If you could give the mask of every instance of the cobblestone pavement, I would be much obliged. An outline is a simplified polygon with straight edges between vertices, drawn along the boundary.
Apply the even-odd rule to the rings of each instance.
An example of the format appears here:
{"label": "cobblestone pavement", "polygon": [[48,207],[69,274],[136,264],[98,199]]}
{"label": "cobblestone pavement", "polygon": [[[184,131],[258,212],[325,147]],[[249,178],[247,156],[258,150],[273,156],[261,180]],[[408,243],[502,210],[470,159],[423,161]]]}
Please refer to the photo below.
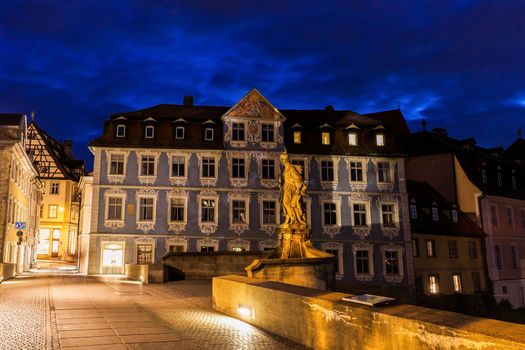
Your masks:
{"label": "cobblestone pavement", "polygon": [[5,282],[0,287],[0,349],[138,349],[193,349],[306,349],[285,339],[267,333],[246,323],[214,311],[211,307],[211,283],[207,281],[183,281],[166,284],[145,285],[116,279],[101,279],[70,274],[33,274]]}

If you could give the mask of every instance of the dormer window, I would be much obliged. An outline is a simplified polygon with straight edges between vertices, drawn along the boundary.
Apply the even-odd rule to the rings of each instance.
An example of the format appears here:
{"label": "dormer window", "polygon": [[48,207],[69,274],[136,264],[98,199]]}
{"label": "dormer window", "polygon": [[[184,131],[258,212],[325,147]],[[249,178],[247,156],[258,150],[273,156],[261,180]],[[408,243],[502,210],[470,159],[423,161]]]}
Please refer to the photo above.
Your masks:
{"label": "dormer window", "polygon": [[301,131],[294,131],[293,134],[293,138],[294,144],[301,144],[302,142],[302,136]]}
{"label": "dormer window", "polygon": [[377,133],[379,134],[376,134],[376,145],[379,146],[385,146],[385,134],[381,133]]}
{"label": "dormer window", "polygon": [[438,221],[439,219],[439,215],[438,208],[434,205],[433,207],[432,205],[431,211],[432,221]]}
{"label": "dormer window", "polygon": [[501,167],[498,167],[497,177],[498,187],[503,187],[503,182],[501,170]]}
{"label": "dormer window", "polygon": [[415,203],[411,203],[410,206],[410,218],[414,220],[417,219],[417,205]]}
{"label": "dormer window", "polygon": [[274,142],[274,128],[273,124],[264,124],[264,122],[261,126],[262,138],[262,142]]}
{"label": "dormer window", "polygon": [[330,133],[328,132],[322,132],[321,139],[323,140],[321,140],[323,145],[330,145]]}
{"label": "dormer window", "polygon": [[457,223],[458,221],[458,212],[456,207],[454,205],[451,210],[451,216],[452,222]]}
{"label": "dormer window", "polygon": [[126,126],[121,124],[118,124],[116,130],[116,137],[121,138],[125,137],[126,130]]}
{"label": "dormer window", "polygon": [[487,184],[488,182],[488,180],[487,171],[485,167],[482,167],[481,172],[482,180],[483,184]]}
{"label": "dormer window", "polygon": [[350,132],[348,135],[348,142],[350,146],[357,146],[357,133],[353,132]]}
{"label": "dormer window", "polygon": [[517,190],[517,183],[515,174],[515,170],[514,169],[511,177],[512,187],[513,190]]}
{"label": "dormer window", "polygon": [[245,125],[242,123],[232,123],[232,141],[244,141],[245,139]]}
{"label": "dormer window", "polygon": [[206,128],[205,131],[205,141],[213,141],[214,137],[214,129],[212,128]]}
{"label": "dormer window", "polygon": [[152,126],[146,126],[145,129],[145,138],[149,139],[153,139],[154,137],[154,127]]}
{"label": "dormer window", "polygon": [[175,138],[179,140],[185,139],[184,138],[185,132],[185,128],[181,126],[177,126],[175,130]]}

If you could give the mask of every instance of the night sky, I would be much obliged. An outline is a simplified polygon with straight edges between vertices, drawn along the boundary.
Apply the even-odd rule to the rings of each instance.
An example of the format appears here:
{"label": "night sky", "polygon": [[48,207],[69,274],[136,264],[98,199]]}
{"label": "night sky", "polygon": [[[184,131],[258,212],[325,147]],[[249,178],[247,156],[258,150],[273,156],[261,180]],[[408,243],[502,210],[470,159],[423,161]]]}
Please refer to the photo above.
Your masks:
{"label": "night sky", "polygon": [[36,122],[59,140],[74,139],[76,156],[86,159],[90,169],[92,161],[86,144],[101,133],[103,120],[110,114],[143,108],[162,103],[181,103],[184,95],[195,95],[195,104],[232,105],[251,88],[256,87],[278,108],[323,108],[327,105],[363,113],[397,108],[398,101],[413,130],[420,130],[421,117],[428,119],[428,128],[445,127],[452,136],[462,138],[473,136],[484,146],[507,146],[516,139],[518,126],[525,129],[525,1],[373,1],[151,1],[86,1],[24,1],[0,0],[0,112],[36,112]]}

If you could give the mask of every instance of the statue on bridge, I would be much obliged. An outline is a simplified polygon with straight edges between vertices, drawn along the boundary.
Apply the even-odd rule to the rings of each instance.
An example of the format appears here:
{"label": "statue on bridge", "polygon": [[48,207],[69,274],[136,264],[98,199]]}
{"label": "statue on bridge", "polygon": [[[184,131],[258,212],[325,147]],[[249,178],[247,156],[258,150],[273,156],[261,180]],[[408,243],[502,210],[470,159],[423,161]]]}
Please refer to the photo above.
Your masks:
{"label": "statue on bridge", "polygon": [[301,166],[292,164],[289,160],[288,154],[285,152],[281,154],[280,160],[284,167],[283,173],[280,179],[280,200],[283,213],[285,219],[281,227],[298,227],[306,228],[307,226],[306,218],[302,206],[302,198],[306,192],[307,186],[303,180],[303,170]]}

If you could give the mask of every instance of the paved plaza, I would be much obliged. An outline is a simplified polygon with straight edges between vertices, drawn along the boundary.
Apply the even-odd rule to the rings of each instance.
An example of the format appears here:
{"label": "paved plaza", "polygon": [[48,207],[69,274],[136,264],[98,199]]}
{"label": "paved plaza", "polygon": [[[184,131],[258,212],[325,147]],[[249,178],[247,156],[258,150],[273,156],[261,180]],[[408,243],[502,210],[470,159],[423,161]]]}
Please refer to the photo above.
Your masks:
{"label": "paved plaza", "polygon": [[285,339],[272,335],[239,320],[221,314],[211,309],[211,281],[183,281],[166,284],[145,285],[116,278],[96,278],[77,275],[66,266],[43,264],[35,272],[24,274],[0,284],[0,349],[108,349],[179,349],[305,349]]}

